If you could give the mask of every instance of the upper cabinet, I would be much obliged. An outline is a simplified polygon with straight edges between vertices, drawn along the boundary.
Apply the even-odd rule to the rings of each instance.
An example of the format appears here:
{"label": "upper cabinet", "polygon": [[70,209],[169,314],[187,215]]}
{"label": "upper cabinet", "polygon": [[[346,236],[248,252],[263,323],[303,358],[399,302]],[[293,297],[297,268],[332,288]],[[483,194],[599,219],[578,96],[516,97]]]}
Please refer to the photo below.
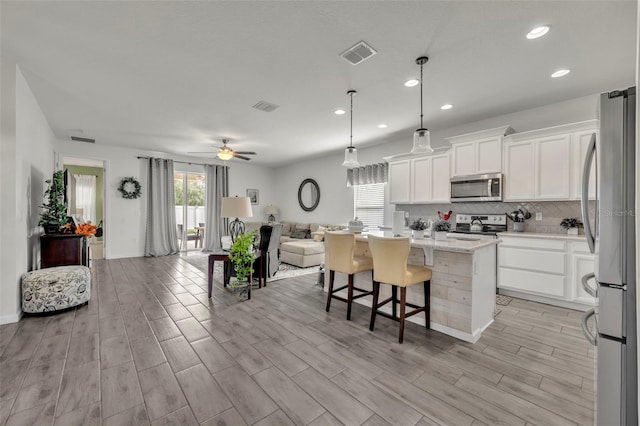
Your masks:
{"label": "upper cabinet", "polygon": [[[588,144],[592,134],[597,133],[598,120],[587,121],[510,135],[505,138],[503,150],[504,192],[504,201],[555,200],[576,200],[580,198],[583,165]],[[595,169],[591,171],[590,198],[595,198]]]}
{"label": "upper cabinet", "polygon": [[452,145],[451,154],[451,177],[468,175],[492,173],[498,173],[502,172],[502,148],[504,136],[513,133],[513,129],[507,125],[502,127],[451,137],[445,139]]}
{"label": "upper cabinet", "polygon": [[449,180],[450,158],[449,153],[443,153],[424,157],[403,159],[389,162],[389,202],[395,204],[421,204],[449,202],[450,196],[450,184]]}

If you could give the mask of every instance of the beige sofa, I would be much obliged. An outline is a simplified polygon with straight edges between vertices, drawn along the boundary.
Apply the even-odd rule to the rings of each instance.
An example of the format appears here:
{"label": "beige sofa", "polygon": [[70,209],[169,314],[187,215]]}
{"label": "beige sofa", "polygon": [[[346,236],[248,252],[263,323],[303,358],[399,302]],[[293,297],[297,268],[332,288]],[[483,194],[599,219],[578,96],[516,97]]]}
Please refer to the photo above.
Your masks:
{"label": "beige sofa", "polygon": [[[325,230],[334,230],[347,228],[345,226],[339,225],[323,225],[316,223],[303,223],[287,221],[283,221],[282,235],[280,238],[280,261],[286,263],[300,267],[307,267],[319,265],[324,262],[324,239],[323,234]],[[246,232],[255,229],[259,230],[260,226],[268,224],[268,222],[245,222]]]}

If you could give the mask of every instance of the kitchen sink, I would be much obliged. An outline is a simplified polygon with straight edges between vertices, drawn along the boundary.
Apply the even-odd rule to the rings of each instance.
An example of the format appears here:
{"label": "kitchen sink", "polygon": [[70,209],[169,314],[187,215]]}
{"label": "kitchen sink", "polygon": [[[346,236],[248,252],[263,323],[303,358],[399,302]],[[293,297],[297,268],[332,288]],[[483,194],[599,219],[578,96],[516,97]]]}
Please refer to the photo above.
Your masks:
{"label": "kitchen sink", "polygon": [[457,236],[453,237],[449,236],[448,238],[456,239],[462,241],[478,241],[481,240],[477,238],[463,237],[459,237]]}

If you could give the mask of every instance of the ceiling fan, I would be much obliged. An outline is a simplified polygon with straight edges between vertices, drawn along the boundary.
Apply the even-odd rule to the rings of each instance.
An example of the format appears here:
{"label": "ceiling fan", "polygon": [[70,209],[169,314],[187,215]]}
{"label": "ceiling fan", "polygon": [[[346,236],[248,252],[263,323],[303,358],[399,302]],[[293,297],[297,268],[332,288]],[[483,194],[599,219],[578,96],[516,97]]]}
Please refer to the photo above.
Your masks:
{"label": "ceiling fan", "polygon": [[[226,145],[230,141],[227,139],[222,139],[223,146],[218,148],[217,154],[218,158],[225,161],[229,160],[234,157],[244,160],[250,160],[251,158],[245,156],[248,155],[256,155],[256,152],[248,151],[235,151]],[[206,152],[189,152],[189,154],[212,154],[211,150]]]}

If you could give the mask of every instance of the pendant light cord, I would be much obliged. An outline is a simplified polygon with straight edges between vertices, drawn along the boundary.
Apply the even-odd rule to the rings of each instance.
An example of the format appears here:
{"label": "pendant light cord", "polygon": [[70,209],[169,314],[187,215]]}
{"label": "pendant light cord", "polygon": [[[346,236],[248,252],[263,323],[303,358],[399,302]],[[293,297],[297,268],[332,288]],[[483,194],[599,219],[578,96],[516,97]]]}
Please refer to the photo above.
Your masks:
{"label": "pendant light cord", "polygon": [[354,92],[350,91],[350,96],[351,100],[350,101],[350,144],[349,148],[353,148],[352,138],[353,126],[353,96]]}
{"label": "pendant light cord", "polygon": [[421,119],[420,128],[422,129],[424,128],[423,121],[423,63],[421,63],[420,66],[420,96],[421,112],[421,116],[420,114]]}

